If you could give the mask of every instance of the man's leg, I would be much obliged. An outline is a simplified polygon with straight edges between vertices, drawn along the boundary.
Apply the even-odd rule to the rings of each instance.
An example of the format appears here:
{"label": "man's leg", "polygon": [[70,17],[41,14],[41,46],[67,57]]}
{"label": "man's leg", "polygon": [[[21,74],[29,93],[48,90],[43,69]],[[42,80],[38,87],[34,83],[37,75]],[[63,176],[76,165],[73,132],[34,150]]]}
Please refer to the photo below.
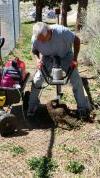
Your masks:
{"label": "man's leg", "polygon": [[30,113],[35,112],[35,111],[37,108],[39,104],[39,97],[38,99],[39,95],[43,81],[44,81],[44,79],[40,70],[38,70],[35,75],[33,79],[33,82],[31,91],[29,99],[29,101],[28,106],[29,104],[28,109],[28,113]]}
{"label": "man's leg", "polygon": [[[82,111],[84,115],[84,111],[89,110],[91,110],[91,106],[88,98],[85,96],[83,86],[82,80],[77,69],[74,69],[74,70],[70,78],[70,81],[72,85],[73,89],[74,96],[77,103],[77,106],[78,112],[82,113],[80,112]],[[67,72],[71,62],[72,57],[70,53],[67,57],[65,55],[64,59],[63,57],[61,61],[62,63],[62,67],[65,72]]]}
{"label": "man's leg", "polygon": [[[39,70],[38,70],[35,75],[33,79],[33,83],[31,92],[29,100],[29,104],[28,102],[29,106],[28,109],[28,113],[32,111],[34,112],[34,110],[36,110],[39,104],[39,97],[38,99],[40,91],[43,83],[44,82],[44,78],[41,71]],[[49,72],[51,71],[53,63],[53,59],[49,57],[45,57],[44,55],[43,60],[43,62]]]}
{"label": "man's leg", "polygon": [[89,109],[90,111],[91,107],[90,103],[87,97],[85,96],[83,86],[82,80],[77,69],[74,69],[74,70],[70,78],[70,81],[72,85],[73,89],[74,96],[76,100],[77,104],[78,111],[79,110]]}

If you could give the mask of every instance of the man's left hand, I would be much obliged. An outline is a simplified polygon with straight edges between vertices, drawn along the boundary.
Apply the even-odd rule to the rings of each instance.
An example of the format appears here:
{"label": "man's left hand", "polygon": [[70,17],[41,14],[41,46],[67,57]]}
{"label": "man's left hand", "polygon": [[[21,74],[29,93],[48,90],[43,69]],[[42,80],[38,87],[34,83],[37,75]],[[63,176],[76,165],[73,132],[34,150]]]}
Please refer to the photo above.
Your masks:
{"label": "man's left hand", "polygon": [[70,67],[74,69],[77,68],[78,64],[77,60],[73,59],[72,60],[70,66]]}

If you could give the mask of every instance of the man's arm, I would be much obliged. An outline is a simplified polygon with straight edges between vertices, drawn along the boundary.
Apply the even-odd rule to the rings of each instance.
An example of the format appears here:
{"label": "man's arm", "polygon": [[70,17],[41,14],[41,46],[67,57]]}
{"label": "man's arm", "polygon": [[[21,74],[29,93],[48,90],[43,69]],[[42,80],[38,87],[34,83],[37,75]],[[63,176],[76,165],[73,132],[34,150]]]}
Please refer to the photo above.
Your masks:
{"label": "man's arm", "polygon": [[73,45],[74,53],[73,59],[71,60],[76,61],[77,61],[78,54],[80,49],[80,40],[74,33],[69,30],[68,29],[68,28],[62,26],[62,36],[64,40],[65,44]]}
{"label": "man's arm", "polygon": [[32,53],[38,57],[39,59],[39,51],[33,48],[32,49]]}
{"label": "man's arm", "polygon": [[74,59],[72,60],[77,61],[79,50],[80,52],[80,39],[76,36],[75,35],[73,47],[74,49]]}
{"label": "man's arm", "polygon": [[32,49],[32,53],[35,55],[37,63],[37,68],[40,69],[42,68],[43,64],[42,58],[43,58],[42,54],[40,53],[39,52],[39,51],[33,48]]}

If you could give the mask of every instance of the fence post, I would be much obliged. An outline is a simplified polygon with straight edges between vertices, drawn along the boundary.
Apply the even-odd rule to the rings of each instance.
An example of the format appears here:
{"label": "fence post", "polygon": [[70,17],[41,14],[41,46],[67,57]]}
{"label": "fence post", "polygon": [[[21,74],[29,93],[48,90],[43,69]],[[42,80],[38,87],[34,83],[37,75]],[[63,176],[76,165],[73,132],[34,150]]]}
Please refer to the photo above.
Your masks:
{"label": "fence post", "polygon": [[18,9],[19,21],[19,36],[20,34],[20,22],[21,24],[20,19],[20,4],[19,0],[18,1]]}
{"label": "fence post", "polygon": [[16,45],[16,35],[15,22],[15,11],[14,4],[14,0],[12,0],[12,4],[13,14],[13,22],[14,34],[14,46],[15,44],[14,48]]}

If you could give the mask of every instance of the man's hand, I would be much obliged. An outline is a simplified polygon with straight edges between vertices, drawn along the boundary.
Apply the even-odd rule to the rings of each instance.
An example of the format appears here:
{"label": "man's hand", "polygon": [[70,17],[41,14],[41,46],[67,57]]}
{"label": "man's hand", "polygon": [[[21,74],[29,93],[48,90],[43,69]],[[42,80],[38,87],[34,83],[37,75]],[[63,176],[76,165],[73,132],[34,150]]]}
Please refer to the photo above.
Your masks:
{"label": "man's hand", "polygon": [[43,61],[40,59],[38,59],[37,62],[37,67],[40,71],[43,67]]}
{"label": "man's hand", "polygon": [[75,59],[76,58],[72,59],[70,66],[73,70],[74,69],[77,68],[78,64],[77,60]]}

